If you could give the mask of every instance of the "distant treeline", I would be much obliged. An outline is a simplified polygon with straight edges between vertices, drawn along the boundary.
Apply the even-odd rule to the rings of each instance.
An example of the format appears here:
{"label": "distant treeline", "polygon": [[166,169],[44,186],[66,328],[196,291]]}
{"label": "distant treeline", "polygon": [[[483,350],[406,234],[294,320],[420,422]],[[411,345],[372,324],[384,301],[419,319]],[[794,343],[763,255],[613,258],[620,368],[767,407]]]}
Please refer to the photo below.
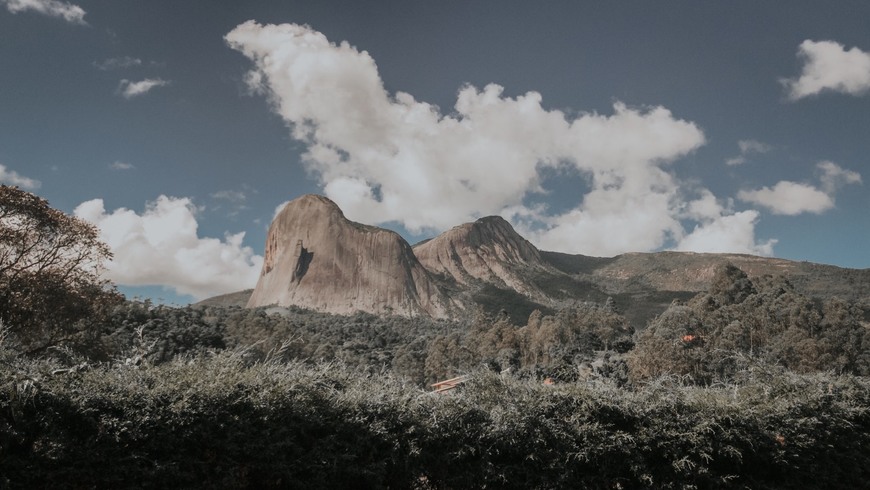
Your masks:
{"label": "distant treeline", "polygon": [[719,270],[709,290],[684,303],[676,302],[637,333],[610,301],[603,304],[579,303],[551,314],[532,313],[524,325],[514,325],[507,315],[489,316],[478,309],[464,322],[366,314],[338,316],[294,308],[248,309],[218,306],[174,308],[132,301],[116,306],[102,328],[99,342],[89,345],[87,354],[92,359],[163,363],[176,356],[212,350],[245,348],[250,359],[278,358],[282,360],[339,361],[369,374],[388,370],[421,386],[482,367],[523,377],[549,377],[565,381],[604,376],[620,382],[639,382],[665,374],[687,375],[700,384],[729,380],[749,358],[779,365],[800,373],[829,371],[870,376],[870,340],[863,307],[834,299],[823,301],[801,296],[784,278],[764,277],[751,281],[741,270],[729,265]]}

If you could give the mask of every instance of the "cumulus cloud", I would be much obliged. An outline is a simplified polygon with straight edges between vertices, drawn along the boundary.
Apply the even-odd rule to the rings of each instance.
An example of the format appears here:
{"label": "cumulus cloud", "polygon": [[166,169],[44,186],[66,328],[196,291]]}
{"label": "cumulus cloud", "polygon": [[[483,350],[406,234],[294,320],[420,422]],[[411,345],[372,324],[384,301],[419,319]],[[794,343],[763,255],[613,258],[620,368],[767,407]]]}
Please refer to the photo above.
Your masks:
{"label": "cumulus cloud", "polygon": [[[452,113],[443,114],[440,109],[403,92],[387,94],[372,56],[344,42],[336,45],[312,28],[293,24],[261,25],[249,20],[226,35],[227,43],[250,59],[255,65],[246,77],[251,92],[266,95],[273,110],[287,122],[294,138],[307,144],[304,165],[320,181],[324,193],[339,204],[350,219],[371,223],[399,222],[412,232],[439,231],[490,213],[506,215],[539,246],[563,251],[601,255],[659,248],[684,237],[684,188],[668,168],[669,163],[690,153],[705,143],[704,133],[696,124],[677,118],[665,107],[631,107],[616,101],[610,114],[586,113],[571,115],[542,107],[542,95],[534,91],[508,98],[502,87],[492,83],[481,89],[468,85],[460,88]],[[544,206],[528,204],[543,193],[542,176],[546,169],[557,169],[585,179],[589,186],[566,198],[579,204],[568,212],[552,214]]]}
{"label": "cumulus cloud", "polygon": [[834,202],[831,196],[811,185],[787,181],[780,181],[772,187],[765,187],[755,190],[743,190],[738,193],[738,199],[760,205],[767,208],[774,214],[789,215],[796,215],[808,212],[818,214],[833,208]]}
{"label": "cumulus cloud", "polygon": [[26,177],[8,168],[4,165],[0,164],[0,183],[20,187],[27,190],[33,190],[38,188],[42,185],[40,181]]}
{"label": "cumulus cloud", "polygon": [[866,94],[870,88],[870,53],[862,51],[856,47],[846,50],[843,45],[833,41],[819,41],[805,40],[799,45],[798,56],[805,62],[802,71],[798,78],[780,80],[786,89],[788,98],[794,101],[826,91],[838,92],[856,96]]}
{"label": "cumulus cloud", "polygon": [[741,140],[737,142],[740,150],[740,155],[725,160],[726,165],[732,166],[741,165],[747,162],[748,158],[751,154],[761,154],[766,153],[772,150],[772,146],[755,140]]}
{"label": "cumulus cloud", "polygon": [[127,99],[143,95],[155,88],[168,85],[172,82],[158,78],[156,79],[146,79],[134,82],[126,79],[121,80],[117,89],[117,93]]}
{"label": "cumulus cloud", "polygon": [[835,206],[835,193],[842,185],[861,183],[861,176],[856,172],[845,169],[830,161],[824,161],[817,164],[817,169],[821,172],[820,181],[820,188],[814,185],[789,181],[780,181],[772,187],[765,187],[755,190],[743,190],[738,193],[738,199],[760,205],[768,209],[774,214],[789,215],[796,215],[804,213],[820,214],[831,209]]}
{"label": "cumulus cloud", "polygon": [[171,287],[180,294],[191,295],[198,299],[255,286],[262,264],[262,257],[254,254],[251,248],[242,245],[245,233],[227,234],[223,239],[198,237],[194,205],[190,199],[161,196],[155,201],[149,203],[141,214],[121,207],[108,214],[101,199],[96,199],[82,203],[73,211],[76,216],[94,224],[99,228],[101,238],[112,249],[114,256],[107,269],[107,277],[119,285],[135,286],[156,285]]}
{"label": "cumulus cloud", "polygon": [[57,0],[0,0],[0,3],[5,4],[8,11],[14,14],[26,11],[33,11],[48,16],[61,18],[68,22],[76,24],[85,25],[84,17],[86,13],[82,8],[77,5]]}
{"label": "cumulus cloud", "polygon": [[759,217],[758,211],[748,210],[728,215],[722,215],[705,223],[697,225],[693,231],[681,239],[675,249],[679,251],[688,251],[718,253],[743,253],[768,256],[773,254],[773,247],[777,242],[774,238],[760,244],[755,237],[755,227]]}

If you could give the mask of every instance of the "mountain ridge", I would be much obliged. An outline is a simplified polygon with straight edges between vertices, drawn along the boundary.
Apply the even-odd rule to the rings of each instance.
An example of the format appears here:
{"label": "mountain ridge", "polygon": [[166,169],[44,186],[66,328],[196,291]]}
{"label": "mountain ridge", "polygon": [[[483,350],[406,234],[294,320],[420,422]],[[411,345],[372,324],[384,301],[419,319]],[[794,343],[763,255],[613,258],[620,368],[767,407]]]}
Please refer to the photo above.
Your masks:
{"label": "mountain ridge", "polygon": [[870,269],[848,269],[828,265],[741,254],[724,254],[668,251],[628,253],[607,258],[538,250],[501,217],[489,216],[451,228],[440,235],[411,246],[394,231],[349,221],[335,203],[323,196],[306,195],[289,202],[275,218],[268,232],[262,274],[246,306],[293,305],[331,313],[349,314],[359,311],[377,314],[424,315],[440,318],[462,317],[477,306],[493,313],[507,309],[515,321],[523,321],[535,309],[557,309],[582,301],[604,302],[609,296],[632,322],[642,324],[662,311],[675,299],[682,300],[707,289],[717,267],[730,262],[751,276],[782,275],[789,279],[801,293],[816,297],[837,297],[870,305]]}
{"label": "mountain ridge", "polygon": [[488,216],[469,223],[459,225],[423,243],[414,246],[413,250],[424,267],[431,272],[451,279],[464,286],[487,284],[503,289],[511,289],[530,298],[547,303],[549,299],[528,277],[531,272],[556,273],[558,271],[544,261],[538,249],[516,232],[508,222],[499,216]]}

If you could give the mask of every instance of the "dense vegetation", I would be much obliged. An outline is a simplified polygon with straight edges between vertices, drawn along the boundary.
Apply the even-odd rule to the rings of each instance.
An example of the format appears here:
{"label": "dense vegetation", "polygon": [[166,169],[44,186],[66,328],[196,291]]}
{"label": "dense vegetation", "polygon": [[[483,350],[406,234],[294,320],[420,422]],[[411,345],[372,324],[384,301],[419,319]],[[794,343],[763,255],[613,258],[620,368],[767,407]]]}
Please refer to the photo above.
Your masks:
{"label": "dense vegetation", "polygon": [[[230,307],[169,308],[135,301],[117,305],[95,335],[101,342],[49,351],[51,356],[27,357],[0,344],[0,454],[4,487],[131,486],[480,488],[637,488],[752,488],[861,487],[870,475],[870,380],[867,376],[867,338],[861,309],[838,301],[818,302],[797,295],[782,279],[764,278],[753,283],[736,268],[722,268],[709,292],[673,306],[637,334],[611,305],[582,304],[549,315],[533,313],[524,326],[513,325],[506,316],[473,315],[467,323],[359,315],[343,317],[293,309],[245,309]],[[447,397],[426,392],[425,384],[461,373],[472,373],[471,381]]]}
{"label": "dense vegetation", "polygon": [[176,308],[133,302],[117,305],[102,326],[99,345],[90,344],[89,358],[105,361],[133,357],[153,363],[167,362],[177,355],[217,349],[246,348],[249,358],[257,361],[277,352],[281,360],[324,361],[337,360],[369,374],[387,370],[421,386],[481,367],[522,377],[551,378],[564,381],[605,377],[621,383],[640,383],[665,374],[685,375],[701,385],[729,381],[744,368],[747,359],[782,366],[799,373],[828,372],[870,376],[870,342],[863,307],[837,300],[818,301],[798,294],[784,278],[762,277],[754,282],[734,266],[721,267],[709,290],[684,303],[677,301],[638,333],[609,300],[603,304],[580,303],[547,315],[535,310],[522,325],[515,325],[507,314],[491,316],[479,310],[462,323],[424,318],[383,317],[362,313],[350,316],[329,315],[296,308],[249,309],[213,306]]}
{"label": "dense vegetation", "polygon": [[[570,308],[519,315],[528,305],[506,304],[501,314],[481,309],[460,322],[368,315],[335,316],[293,308],[244,309],[230,306],[169,307],[134,301],[118,302],[114,291],[88,271],[82,295],[75,281],[52,288],[36,262],[12,260],[40,246],[51,247],[56,233],[29,234],[35,246],[15,249],[0,243],[0,258],[27,268],[0,267],[0,488],[131,487],[434,488],[858,488],[870,481],[870,340],[867,305],[805,297],[783,278],[763,277],[752,280],[734,266],[721,267],[707,292],[676,302],[647,325],[632,325],[613,300],[575,304]],[[471,380],[446,396],[430,393],[430,382],[468,373]],[[72,241],[80,253],[106,257],[100,243]],[[66,301],[56,312],[45,299],[54,297]],[[69,228],[88,237],[92,228]],[[47,203],[24,200],[40,211]]]}
{"label": "dense vegetation", "polygon": [[669,373],[690,375],[696,382],[709,382],[729,378],[742,368],[736,360],[742,356],[763,359],[801,373],[827,371],[870,376],[870,337],[862,308],[836,299],[825,301],[814,300],[797,293],[785,278],[762,277],[754,283],[739,269],[729,265],[719,270],[709,292],[700,294],[685,304],[676,303],[657,318],[640,334],[630,360],[633,375],[641,379]]}
{"label": "dense vegetation", "polygon": [[480,370],[456,397],[427,394],[389,374],[364,375],[341,363],[307,365],[269,360],[252,364],[240,353],[224,353],[194,359],[181,358],[154,367],[117,364],[70,369],[53,362],[27,362],[5,359],[0,396],[3,484],[16,487],[113,487],[468,488],[696,488],[725,487],[748,488],[860,488],[870,476],[870,386],[865,378],[824,374],[798,375],[770,366],[756,366],[731,383],[708,387],[688,386],[669,376],[630,390],[610,384],[560,383],[551,386]]}

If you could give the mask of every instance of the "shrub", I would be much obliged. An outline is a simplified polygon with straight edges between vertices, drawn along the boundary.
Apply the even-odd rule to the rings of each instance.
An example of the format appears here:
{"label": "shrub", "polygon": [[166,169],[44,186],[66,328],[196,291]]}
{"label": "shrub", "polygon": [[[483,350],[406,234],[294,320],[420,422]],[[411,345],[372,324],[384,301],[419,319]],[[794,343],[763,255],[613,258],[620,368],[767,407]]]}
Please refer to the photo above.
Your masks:
{"label": "shrub", "polygon": [[683,377],[662,377],[631,391],[606,383],[562,383],[549,386],[483,371],[474,372],[472,380],[445,397],[424,392],[386,373],[364,375],[340,364],[250,363],[242,352],[226,352],[212,356],[180,359],[157,366],[108,365],[60,369],[51,361],[4,360],[0,369],[0,443],[0,485],[16,488],[76,487],[437,488],[721,488],[854,488],[864,486],[870,473],[870,383],[864,378],[824,374],[798,375],[764,363],[741,371],[733,383],[703,388],[684,383]]}

